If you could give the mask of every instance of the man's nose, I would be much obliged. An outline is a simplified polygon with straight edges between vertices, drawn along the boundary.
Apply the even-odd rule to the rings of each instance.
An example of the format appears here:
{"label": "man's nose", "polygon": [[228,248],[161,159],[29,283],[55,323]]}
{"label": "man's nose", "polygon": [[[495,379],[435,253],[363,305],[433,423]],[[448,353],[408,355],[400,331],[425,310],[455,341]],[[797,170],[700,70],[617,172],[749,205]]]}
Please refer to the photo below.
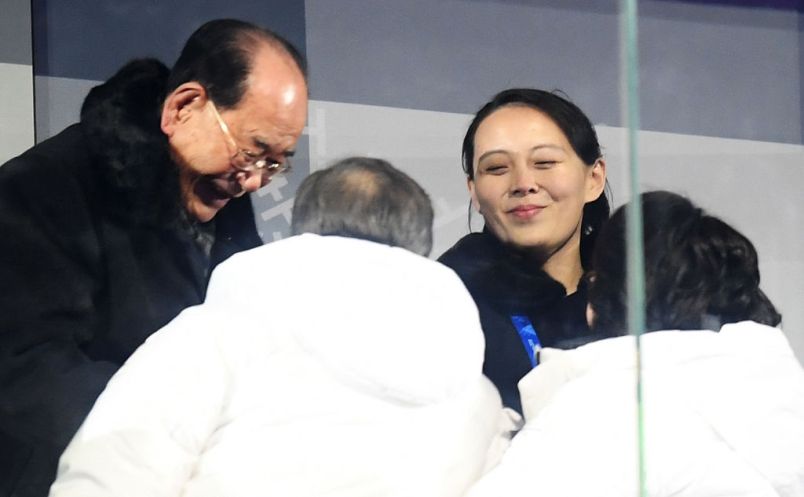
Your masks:
{"label": "man's nose", "polygon": [[241,187],[245,192],[252,193],[269,183],[269,176],[258,170],[257,171],[247,172],[241,172],[236,176]]}

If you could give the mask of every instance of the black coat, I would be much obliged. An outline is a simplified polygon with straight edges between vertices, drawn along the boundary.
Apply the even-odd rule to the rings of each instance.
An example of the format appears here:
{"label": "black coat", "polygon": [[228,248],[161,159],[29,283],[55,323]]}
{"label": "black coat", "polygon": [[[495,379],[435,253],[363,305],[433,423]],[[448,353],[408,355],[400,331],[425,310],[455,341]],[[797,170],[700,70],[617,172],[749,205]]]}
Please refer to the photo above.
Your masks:
{"label": "black coat", "polygon": [[543,347],[572,348],[602,337],[591,333],[586,322],[585,313],[587,298],[585,282],[581,282],[576,292],[568,296],[565,287],[541,270],[541,263],[524,253],[504,244],[487,231],[466,235],[440,257],[439,261],[450,267],[458,274],[473,297],[477,305],[486,342],[483,372],[498,387],[504,405],[521,412],[521,405],[517,382],[532,369],[528,353],[511,319],[511,315],[526,315],[536,330]]}
{"label": "black coat", "polygon": [[[159,112],[168,69],[154,60],[131,62],[108,82],[92,90],[82,108],[81,121],[0,167],[0,372],[0,496],[45,496],[54,477],[58,458],[113,373],[147,337],[187,307],[203,301],[209,272],[215,264],[234,252],[259,245],[249,198],[233,200],[206,226],[193,225],[181,206],[176,168],[169,158],[166,138],[159,129]],[[196,242],[205,231],[213,246]]]}

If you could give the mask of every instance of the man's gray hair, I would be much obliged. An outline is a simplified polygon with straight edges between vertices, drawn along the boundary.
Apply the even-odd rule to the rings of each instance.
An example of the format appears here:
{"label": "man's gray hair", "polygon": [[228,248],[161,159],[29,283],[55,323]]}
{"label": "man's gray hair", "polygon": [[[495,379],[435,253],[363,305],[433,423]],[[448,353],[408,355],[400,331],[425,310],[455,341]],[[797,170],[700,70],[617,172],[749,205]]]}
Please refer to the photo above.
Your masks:
{"label": "man's gray hair", "polygon": [[433,209],[428,194],[413,179],[384,160],[364,157],[352,157],[340,161],[326,169],[314,172],[303,181],[297,191],[293,208],[291,230],[294,235],[307,232],[323,235],[336,235],[365,239],[407,249],[426,257],[432,248]]}

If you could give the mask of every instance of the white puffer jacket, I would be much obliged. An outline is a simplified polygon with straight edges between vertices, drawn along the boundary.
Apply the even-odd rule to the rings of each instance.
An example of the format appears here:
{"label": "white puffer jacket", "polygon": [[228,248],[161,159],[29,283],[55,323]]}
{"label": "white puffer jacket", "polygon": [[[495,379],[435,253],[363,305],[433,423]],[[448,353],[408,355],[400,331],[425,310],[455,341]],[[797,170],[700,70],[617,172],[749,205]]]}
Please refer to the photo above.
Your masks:
{"label": "white puffer jacket", "polygon": [[[804,373],[781,330],[747,321],[723,326],[721,331],[664,331],[645,334],[642,339],[645,459],[647,494],[653,497],[711,497],[804,497]],[[520,381],[526,423],[499,464],[468,493],[473,497],[513,495],[524,496],[638,496],[635,349],[634,337],[620,337],[597,342],[569,351],[543,350],[542,363]]]}
{"label": "white puffer jacket", "polygon": [[243,497],[268,496],[459,496],[477,479],[498,446],[502,409],[497,391],[481,374],[484,343],[474,302],[451,269],[402,249],[360,240],[305,234],[233,256],[214,271],[205,303],[187,310],[151,337],[114,377],[62,457],[52,497],[132,496]]}

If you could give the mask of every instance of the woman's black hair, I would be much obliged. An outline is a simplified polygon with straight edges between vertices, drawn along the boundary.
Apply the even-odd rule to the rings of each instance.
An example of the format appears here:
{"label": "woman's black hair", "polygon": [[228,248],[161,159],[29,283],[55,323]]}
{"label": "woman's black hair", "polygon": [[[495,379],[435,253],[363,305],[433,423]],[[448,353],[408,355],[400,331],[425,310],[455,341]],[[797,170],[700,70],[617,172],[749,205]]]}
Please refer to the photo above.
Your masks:
{"label": "woman's black hair", "polygon": [[[500,108],[510,106],[520,106],[532,108],[545,114],[561,129],[574,151],[585,164],[591,167],[602,155],[595,129],[586,115],[574,104],[556,93],[538,89],[520,88],[506,89],[497,94],[476,113],[464,137],[462,148],[462,159],[463,169],[469,179],[474,180],[474,170],[473,166],[475,138],[478,127],[487,117]],[[589,267],[594,246],[600,228],[609,216],[610,209],[608,199],[604,190],[597,199],[584,205],[580,244],[581,262],[584,269]]]}
{"label": "woman's black hair", "polygon": [[[669,330],[717,329],[724,324],[750,320],[772,326],[778,325],[782,317],[759,287],[760,277],[756,250],[748,239],[720,219],[705,213],[682,196],[666,191],[655,191],[642,194],[644,234],[646,331]],[[592,276],[589,286],[589,302],[595,312],[594,330],[623,335],[627,328],[626,257],[626,208],[620,207],[601,231],[593,257]]]}

